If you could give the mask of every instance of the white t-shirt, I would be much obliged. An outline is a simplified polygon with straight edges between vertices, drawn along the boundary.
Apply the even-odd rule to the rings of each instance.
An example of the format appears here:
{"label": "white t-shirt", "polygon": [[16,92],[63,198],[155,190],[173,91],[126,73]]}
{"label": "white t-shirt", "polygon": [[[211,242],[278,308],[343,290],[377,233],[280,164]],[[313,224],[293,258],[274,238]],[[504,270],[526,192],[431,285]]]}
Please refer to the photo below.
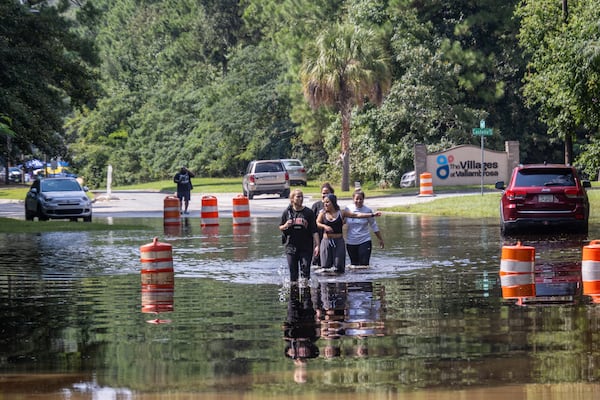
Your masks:
{"label": "white t-shirt", "polygon": [[[371,240],[371,236],[370,229],[377,233],[379,229],[374,217],[368,218],[346,218],[347,230],[346,244],[357,245],[364,243]],[[363,206],[358,208],[354,204],[345,208],[354,213],[372,213],[373,211],[369,207]]]}

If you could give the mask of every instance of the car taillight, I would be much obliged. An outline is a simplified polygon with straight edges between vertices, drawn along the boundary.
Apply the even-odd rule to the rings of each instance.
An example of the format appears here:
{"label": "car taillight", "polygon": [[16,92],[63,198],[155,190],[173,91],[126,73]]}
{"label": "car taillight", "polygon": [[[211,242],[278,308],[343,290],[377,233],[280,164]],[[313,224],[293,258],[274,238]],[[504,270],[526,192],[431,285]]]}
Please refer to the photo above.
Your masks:
{"label": "car taillight", "polygon": [[582,198],[583,198],[583,193],[579,190],[576,188],[568,188],[564,190],[564,192],[566,197],[571,199]]}
{"label": "car taillight", "polygon": [[288,181],[289,181],[289,174],[287,171],[285,174],[285,180]]}
{"label": "car taillight", "polygon": [[306,172],[305,168],[301,168],[300,171],[300,172],[305,173]]}
{"label": "car taillight", "polygon": [[249,175],[248,179],[250,183],[255,183],[255,177],[252,173],[251,175]]}
{"label": "car taillight", "polygon": [[507,189],[506,194],[507,199],[512,201],[517,200],[524,200],[526,197],[526,192],[524,191],[511,190],[508,190]]}

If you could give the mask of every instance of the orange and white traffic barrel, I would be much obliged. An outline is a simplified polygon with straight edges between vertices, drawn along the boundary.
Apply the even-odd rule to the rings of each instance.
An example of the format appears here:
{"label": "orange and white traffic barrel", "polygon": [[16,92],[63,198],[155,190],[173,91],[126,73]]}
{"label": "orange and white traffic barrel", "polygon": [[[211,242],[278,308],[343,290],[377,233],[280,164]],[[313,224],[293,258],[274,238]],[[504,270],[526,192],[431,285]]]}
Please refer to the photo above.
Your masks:
{"label": "orange and white traffic barrel", "polygon": [[164,226],[180,226],[181,222],[180,211],[180,201],[178,197],[172,196],[167,196],[164,200]]}
{"label": "orange and white traffic barrel", "polygon": [[583,294],[586,295],[591,296],[594,303],[600,303],[600,240],[592,240],[589,245],[583,247],[581,271],[583,287]]}
{"label": "orange and white traffic barrel", "polygon": [[525,274],[534,273],[535,269],[535,248],[530,246],[524,246],[519,242],[513,246],[502,246],[502,254],[500,272],[501,275],[508,274]]}
{"label": "orange and white traffic barrel", "polygon": [[525,274],[509,274],[500,276],[502,295],[503,299],[519,299],[535,297],[536,295],[535,278],[534,273],[529,273]]}
{"label": "orange and white traffic barrel", "polygon": [[201,226],[215,226],[219,225],[218,218],[219,218],[217,197],[208,195],[202,197],[201,202]]}
{"label": "orange and white traffic barrel", "polygon": [[170,287],[174,285],[174,276],[172,252],[172,246],[167,243],[162,243],[158,242],[158,238],[155,237],[152,243],[144,245],[140,247],[140,257],[142,265],[141,276],[142,285],[149,285],[156,288],[165,287]]}
{"label": "orange and white traffic barrel", "polygon": [[233,198],[233,225],[236,226],[250,225],[250,213],[249,202],[248,198],[242,195],[238,195]]}
{"label": "orange and white traffic barrel", "polygon": [[420,175],[420,191],[419,196],[434,196],[433,189],[432,176],[430,172],[425,172],[421,174]]}

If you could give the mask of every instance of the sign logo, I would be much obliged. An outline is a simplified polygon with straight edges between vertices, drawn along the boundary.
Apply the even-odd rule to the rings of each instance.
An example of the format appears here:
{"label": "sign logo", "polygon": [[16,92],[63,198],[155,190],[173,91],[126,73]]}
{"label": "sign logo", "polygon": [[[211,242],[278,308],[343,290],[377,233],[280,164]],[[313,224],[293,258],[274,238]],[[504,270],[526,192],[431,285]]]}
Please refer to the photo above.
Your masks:
{"label": "sign logo", "polygon": [[450,174],[450,166],[449,164],[453,162],[455,158],[451,155],[445,156],[447,155],[439,155],[436,160],[438,165],[436,172],[437,177],[441,179],[447,179]]}

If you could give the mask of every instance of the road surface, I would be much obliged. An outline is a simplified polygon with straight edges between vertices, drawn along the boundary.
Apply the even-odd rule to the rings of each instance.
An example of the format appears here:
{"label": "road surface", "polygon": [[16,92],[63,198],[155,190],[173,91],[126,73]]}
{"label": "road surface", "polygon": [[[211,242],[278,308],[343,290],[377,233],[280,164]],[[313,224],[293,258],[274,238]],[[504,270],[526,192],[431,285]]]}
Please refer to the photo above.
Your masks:
{"label": "road surface", "polygon": [[[98,217],[163,217],[164,200],[168,195],[164,193],[143,191],[116,191],[111,193],[110,200],[105,193],[100,192],[96,193],[96,200],[93,207],[93,214]],[[268,195],[260,195],[249,201],[251,217],[270,217],[279,216],[289,203],[289,199]],[[415,194],[409,195],[366,198],[365,204],[375,210],[393,206],[420,203],[430,201],[440,197],[452,196],[458,194],[446,194],[422,197]],[[0,217],[24,219],[24,206],[22,200],[0,200]],[[233,198],[239,194],[227,193],[214,194],[217,199],[219,218],[232,218]],[[202,205],[202,197],[210,194],[193,192],[189,207],[190,217],[200,217]],[[317,199],[307,195],[304,204],[310,207]],[[342,208],[351,203],[351,199],[340,199],[339,203]]]}

